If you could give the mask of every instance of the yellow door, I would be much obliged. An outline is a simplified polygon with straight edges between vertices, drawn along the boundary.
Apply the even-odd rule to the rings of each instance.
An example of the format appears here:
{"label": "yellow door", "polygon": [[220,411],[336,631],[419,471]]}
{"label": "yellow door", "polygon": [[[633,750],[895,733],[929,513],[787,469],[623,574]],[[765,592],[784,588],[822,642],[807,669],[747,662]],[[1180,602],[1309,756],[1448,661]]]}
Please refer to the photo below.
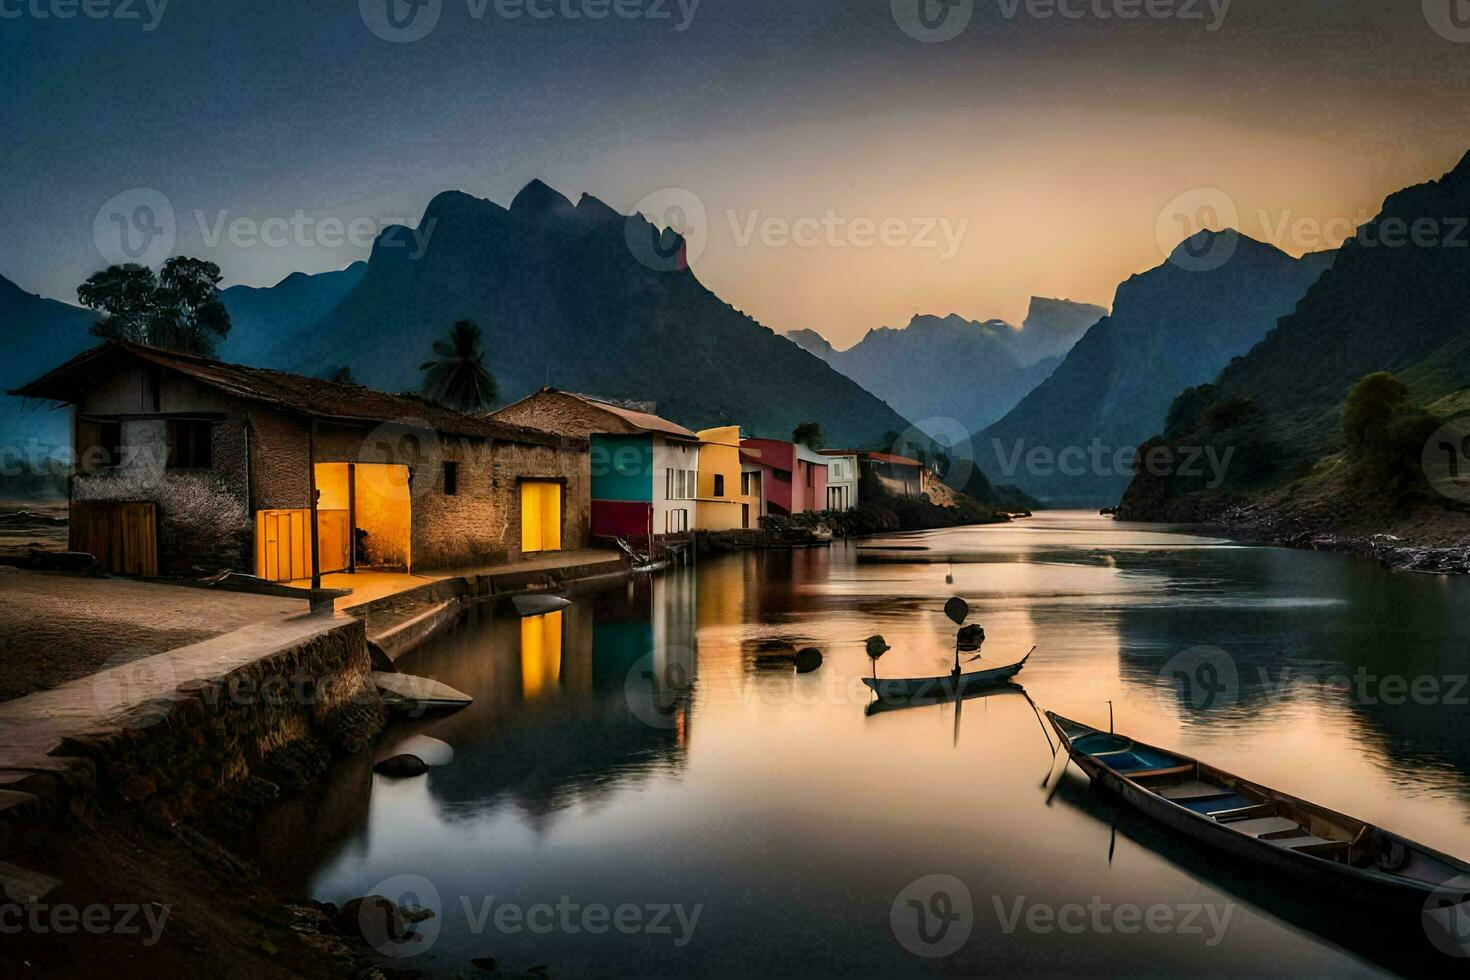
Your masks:
{"label": "yellow door", "polygon": [[257,511],[257,575],[272,582],[285,582],[310,576],[309,525],[309,510]]}
{"label": "yellow door", "polygon": [[561,485],[556,483],[528,481],[521,483],[522,553],[530,553],[561,550]]}

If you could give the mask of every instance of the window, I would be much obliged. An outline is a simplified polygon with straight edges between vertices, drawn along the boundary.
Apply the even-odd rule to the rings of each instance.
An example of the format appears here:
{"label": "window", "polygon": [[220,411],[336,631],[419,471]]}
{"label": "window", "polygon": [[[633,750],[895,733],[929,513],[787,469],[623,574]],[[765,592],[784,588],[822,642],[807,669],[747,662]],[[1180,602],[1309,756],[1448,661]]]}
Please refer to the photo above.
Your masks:
{"label": "window", "polygon": [[443,487],[445,496],[453,496],[457,495],[457,472],[458,466],[457,462],[451,461],[447,461],[443,463]]}
{"label": "window", "polygon": [[212,425],[209,421],[176,419],[167,421],[167,443],[168,455],[167,466],[171,469],[207,469],[212,467]]}
{"label": "window", "polygon": [[666,474],[666,499],[672,500],[695,499],[697,486],[697,471],[680,469],[667,469]]}
{"label": "window", "polygon": [[723,474],[715,474],[713,480],[713,495],[721,498],[725,496],[725,479]]}
{"label": "window", "polygon": [[117,420],[100,422],[99,447],[105,454],[100,465],[106,468],[115,468],[121,465],[123,452],[122,443],[122,423]]}
{"label": "window", "polygon": [[750,496],[751,474],[744,472],[741,475],[741,488],[740,490],[741,496]]}
{"label": "window", "polygon": [[688,513],[685,509],[666,511],[665,533],[682,533],[688,530]]}

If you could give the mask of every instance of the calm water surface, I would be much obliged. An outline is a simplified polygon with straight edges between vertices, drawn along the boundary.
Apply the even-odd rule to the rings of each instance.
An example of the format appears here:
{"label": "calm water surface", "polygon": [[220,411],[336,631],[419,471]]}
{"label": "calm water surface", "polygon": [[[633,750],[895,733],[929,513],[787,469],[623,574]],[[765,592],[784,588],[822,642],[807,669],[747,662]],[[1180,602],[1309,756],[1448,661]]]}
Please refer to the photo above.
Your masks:
{"label": "calm water surface", "polygon": [[[864,637],[881,632],[893,648],[876,665],[880,678],[947,672],[953,634],[940,609],[951,593],[966,597],[989,636],[978,665],[1005,665],[1038,648],[1019,680],[1039,706],[1105,726],[1111,699],[1118,729],[1386,826],[1440,849],[1470,857],[1469,582],[1387,572],[1352,557],[1256,547],[1057,512],[1007,526],[936,531],[795,552],[734,555],[579,598],[560,615],[521,620],[507,607],[486,607],[398,666],[445,681],[478,699],[464,712],[393,727],[376,754],[381,758],[425,734],[449,744],[454,758],[420,779],[395,781],[371,774],[371,755],[345,762],[313,796],[272,812],[259,830],[273,852],[302,855],[286,882],[329,902],[408,886],[439,912],[403,964],[439,976],[471,971],[470,959],[492,955],[506,971],[545,965],[551,975],[787,975],[1164,974],[1346,975],[1461,970],[1466,960],[1421,961],[1422,937],[1363,927],[1314,896],[1279,887],[1166,833],[1092,789],[1073,766],[1062,774],[1030,703],[1016,693],[869,715]],[[937,873],[958,879],[971,896],[968,939],[948,957],[919,957],[894,934],[894,901],[915,881]],[[776,639],[823,650],[825,666],[808,676],[760,668],[759,644]],[[576,905],[548,934],[494,923],[499,906]],[[683,906],[659,921],[669,932],[627,934],[581,912],[628,905],[649,925],[661,906]],[[1143,926],[1117,907],[1164,908]]]}

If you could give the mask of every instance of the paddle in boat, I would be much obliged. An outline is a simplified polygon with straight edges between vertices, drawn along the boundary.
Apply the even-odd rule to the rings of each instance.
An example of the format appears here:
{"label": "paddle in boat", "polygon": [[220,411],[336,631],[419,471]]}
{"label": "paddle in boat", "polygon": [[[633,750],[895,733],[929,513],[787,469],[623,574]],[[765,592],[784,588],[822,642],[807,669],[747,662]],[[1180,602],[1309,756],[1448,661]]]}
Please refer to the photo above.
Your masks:
{"label": "paddle in boat", "polygon": [[1059,735],[1063,747],[1089,778],[1164,825],[1227,853],[1353,899],[1423,907],[1426,924],[1437,915],[1465,916],[1465,893],[1470,887],[1470,864],[1370,824],[1245,779],[1189,757],[1082,724],[1048,711],[1046,716]]}

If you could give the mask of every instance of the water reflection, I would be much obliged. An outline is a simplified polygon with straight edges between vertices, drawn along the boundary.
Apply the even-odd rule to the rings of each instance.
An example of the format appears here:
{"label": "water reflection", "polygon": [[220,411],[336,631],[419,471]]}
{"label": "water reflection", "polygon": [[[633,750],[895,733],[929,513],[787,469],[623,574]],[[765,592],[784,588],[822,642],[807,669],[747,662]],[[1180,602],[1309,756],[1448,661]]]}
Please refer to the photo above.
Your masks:
{"label": "water reflection", "polygon": [[[1008,665],[1038,647],[1020,680],[1041,706],[1101,724],[1112,700],[1121,729],[1461,855],[1470,855],[1470,753],[1465,710],[1445,696],[1432,706],[1346,696],[1332,678],[1357,673],[1441,676],[1469,673],[1470,583],[1392,574],[1345,556],[1257,548],[1075,515],[1047,515],[1011,526],[946,530],[804,551],[736,554],[584,596],[559,613],[523,619],[506,606],[485,606],[399,666],[475,695],[468,710],[394,727],[378,754],[419,733],[448,742],[454,759],[415,781],[376,778],[364,759],[349,760],[307,799],[283,806],[261,824],[270,848],[301,855],[299,885],[323,900],[345,901],[400,873],[428,876],[446,903],[433,952],[405,965],[448,976],[485,954],[511,965],[549,964],[551,975],[792,974],[928,975],[1014,972],[1332,974],[1403,968],[1401,963],[1161,843],[1062,784],[1051,807],[1037,787],[1053,756],[1030,704],[1015,693],[868,714],[866,637],[880,632],[892,647],[876,665],[879,678],[937,676],[952,669],[954,630],[940,609],[951,594],[965,597],[988,636],[978,668]],[[659,901],[704,906],[696,940],[680,948],[651,936],[486,934],[455,914],[457,901],[489,895],[521,901]],[[1141,903],[1221,902],[1238,909],[1222,942],[1207,948],[1190,935],[1052,935],[1006,928],[994,909],[1015,903],[1090,901],[1092,897]],[[975,931],[963,949],[941,962],[916,958],[896,941],[888,921],[895,894],[936,871],[962,879],[975,895]],[[763,669],[762,650],[818,647],[825,661],[816,673]]]}

